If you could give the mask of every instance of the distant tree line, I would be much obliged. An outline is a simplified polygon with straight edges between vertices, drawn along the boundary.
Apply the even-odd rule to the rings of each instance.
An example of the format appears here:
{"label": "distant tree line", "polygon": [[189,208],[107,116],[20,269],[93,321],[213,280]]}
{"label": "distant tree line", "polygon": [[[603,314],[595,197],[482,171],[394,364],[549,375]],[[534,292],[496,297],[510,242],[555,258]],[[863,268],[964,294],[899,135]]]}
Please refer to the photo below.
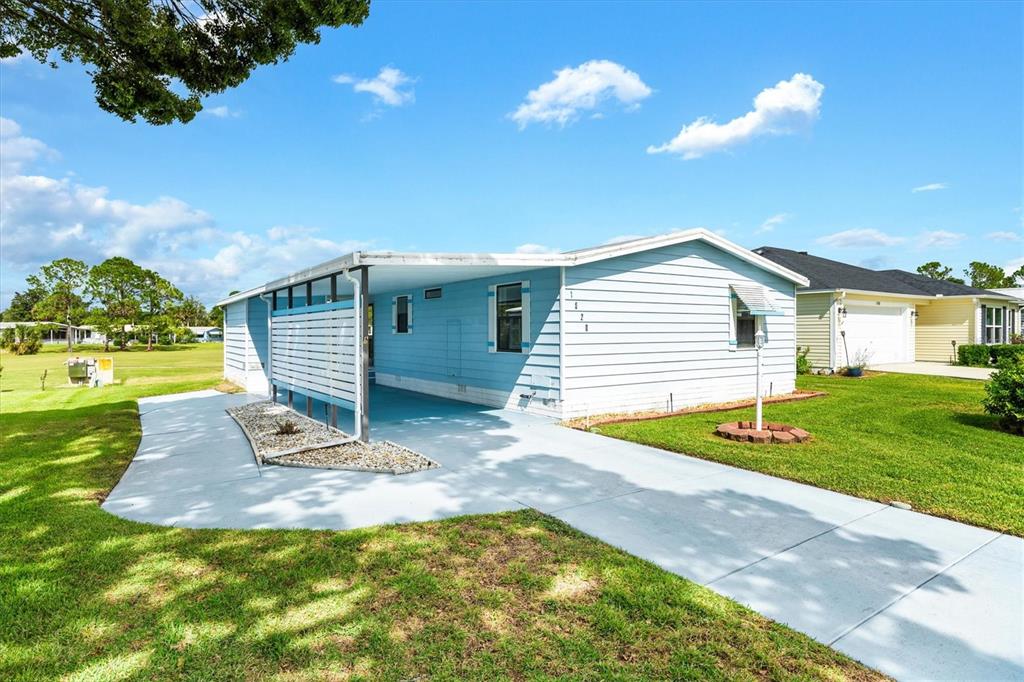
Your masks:
{"label": "distant tree line", "polygon": [[916,272],[931,278],[965,285],[969,281],[970,285],[977,288],[988,289],[1024,287],[1024,265],[1009,275],[999,266],[977,261],[971,262],[967,268],[963,271],[966,279],[953,276],[954,268],[943,266],[939,261],[932,261],[918,267]]}
{"label": "distant tree line", "polygon": [[[27,289],[14,294],[10,306],[1,314],[4,322],[40,321],[76,326],[89,325],[105,337],[107,350],[112,340],[122,350],[131,338],[145,339],[149,350],[159,338],[189,338],[188,326],[222,326],[223,312],[219,309],[208,310],[197,298],[184,295],[176,286],[153,270],[146,269],[124,257],[112,257],[92,267],[79,260],[68,258],[54,260],[26,279]],[[69,328],[67,335],[68,350],[72,348],[73,336]]]}

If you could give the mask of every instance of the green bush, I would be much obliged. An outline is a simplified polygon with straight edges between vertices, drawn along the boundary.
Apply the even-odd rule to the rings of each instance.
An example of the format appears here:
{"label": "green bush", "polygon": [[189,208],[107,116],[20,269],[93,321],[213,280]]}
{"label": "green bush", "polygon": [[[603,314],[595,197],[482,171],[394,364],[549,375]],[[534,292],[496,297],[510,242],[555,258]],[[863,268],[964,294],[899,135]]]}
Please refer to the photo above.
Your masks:
{"label": "green bush", "polygon": [[990,365],[991,352],[989,346],[981,344],[964,344],[957,347],[957,361],[959,365],[982,367]]}
{"label": "green bush", "polygon": [[32,355],[38,353],[42,346],[41,334],[38,328],[20,324],[13,328],[5,328],[0,336],[0,347],[11,352],[16,355]]}
{"label": "green bush", "polygon": [[1004,429],[1024,436],[1024,355],[1004,356],[999,364],[999,368],[985,385],[987,396],[983,402],[985,411],[1000,418],[1000,424]]}
{"label": "green bush", "polygon": [[797,345],[796,352],[796,370],[797,374],[809,374],[811,371],[811,364],[807,357],[810,347],[806,347],[802,348]]}
{"label": "green bush", "polygon": [[997,365],[1005,357],[1024,357],[1024,345],[1014,344],[1003,344],[999,345],[989,346],[992,359]]}

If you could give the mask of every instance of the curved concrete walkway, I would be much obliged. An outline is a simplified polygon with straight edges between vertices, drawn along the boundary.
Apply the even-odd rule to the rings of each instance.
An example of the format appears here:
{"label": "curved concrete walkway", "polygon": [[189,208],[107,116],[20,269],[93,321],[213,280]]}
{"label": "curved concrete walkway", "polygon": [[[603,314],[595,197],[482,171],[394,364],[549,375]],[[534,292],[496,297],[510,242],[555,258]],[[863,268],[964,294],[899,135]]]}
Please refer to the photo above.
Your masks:
{"label": "curved concrete walkway", "polygon": [[560,427],[551,420],[376,387],[373,398],[375,436],[403,443],[442,463],[442,468],[403,476],[257,466],[247,442],[224,408],[257,398],[206,391],[140,400],[143,435],[137,455],[103,506],[112,513],[135,520],[185,527],[277,528],[348,528],[532,507],[566,521],[581,530],[726,595],[899,679],[1024,679],[1024,540],[1018,538],[722,465]]}

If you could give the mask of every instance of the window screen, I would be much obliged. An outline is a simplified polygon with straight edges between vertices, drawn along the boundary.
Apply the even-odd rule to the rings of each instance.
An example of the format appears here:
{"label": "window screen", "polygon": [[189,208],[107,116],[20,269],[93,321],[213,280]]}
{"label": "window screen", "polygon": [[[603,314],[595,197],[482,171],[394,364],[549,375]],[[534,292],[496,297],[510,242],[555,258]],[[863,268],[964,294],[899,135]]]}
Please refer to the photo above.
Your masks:
{"label": "window screen", "polygon": [[522,283],[503,285],[496,287],[497,350],[501,352],[522,352],[522,314],[523,310],[522,297]]}
{"label": "window screen", "polygon": [[737,346],[741,348],[748,347],[755,347],[756,318],[745,308],[741,308],[737,310],[736,321],[736,334]]}
{"label": "window screen", "polygon": [[395,298],[396,312],[396,333],[405,334],[409,332],[409,296],[399,296]]}

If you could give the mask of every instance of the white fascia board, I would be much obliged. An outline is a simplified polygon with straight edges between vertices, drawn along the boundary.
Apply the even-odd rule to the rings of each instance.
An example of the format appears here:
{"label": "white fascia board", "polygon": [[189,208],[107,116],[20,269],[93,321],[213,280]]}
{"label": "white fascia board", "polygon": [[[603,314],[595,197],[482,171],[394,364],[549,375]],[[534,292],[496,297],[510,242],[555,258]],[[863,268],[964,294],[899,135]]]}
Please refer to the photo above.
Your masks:
{"label": "white fascia board", "polygon": [[[926,301],[934,300],[937,296],[931,295],[901,294],[897,293],[890,293],[882,291],[863,290],[851,289],[838,289],[834,290],[829,290],[837,293],[862,295],[871,296],[878,296]],[[802,293],[812,293],[810,292],[799,292]],[[948,299],[953,297],[944,297]]]}
{"label": "white fascia board", "polygon": [[251,289],[234,294],[223,299],[215,303],[213,307],[220,307],[258,295],[265,291],[265,286],[259,286]]}
{"label": "white fascia board", "polygon": [[696,228],[652,237],[576,251],[571,254],[574,260],[572,266],[683,243],[695,240],[704,241],[719,249],[801,286],[809,286],[809,279],[722,237],[704,228]]}
{"label": "white fascia board", "polygon": [[[348,268],[377,265],[485,266],[534,268],[539,267],[570,267],[699,239],[752,264],[801,286],[807,286],[809,282],[807,278],[751,251],[731,242],[704,228],[698,228],[673,233],[559,254],[477,253],[421,253],[383,252],[354,252],[267,283],[259,292],[270,291],[320,278]],[[218,305],[247,297],[239,294],[219,303]]]}
{"label": "white fascia board", "polygon": [[356,252],[345,255],[293,273],[285,277],[268,282],[263,288],[264,291],[270,291],[302,283],[330,275],[355,266],[359,254]]}
{"label": "white fascia board", "polygon": [[356,254],[358,265],[416,265],[439,266],[485,266],[489,265],[501,267],[538,267],[559,266],[571,264],[569,256],[561,254],[518,254],[488,253],[413,253],[391,252],[360,252]]}

